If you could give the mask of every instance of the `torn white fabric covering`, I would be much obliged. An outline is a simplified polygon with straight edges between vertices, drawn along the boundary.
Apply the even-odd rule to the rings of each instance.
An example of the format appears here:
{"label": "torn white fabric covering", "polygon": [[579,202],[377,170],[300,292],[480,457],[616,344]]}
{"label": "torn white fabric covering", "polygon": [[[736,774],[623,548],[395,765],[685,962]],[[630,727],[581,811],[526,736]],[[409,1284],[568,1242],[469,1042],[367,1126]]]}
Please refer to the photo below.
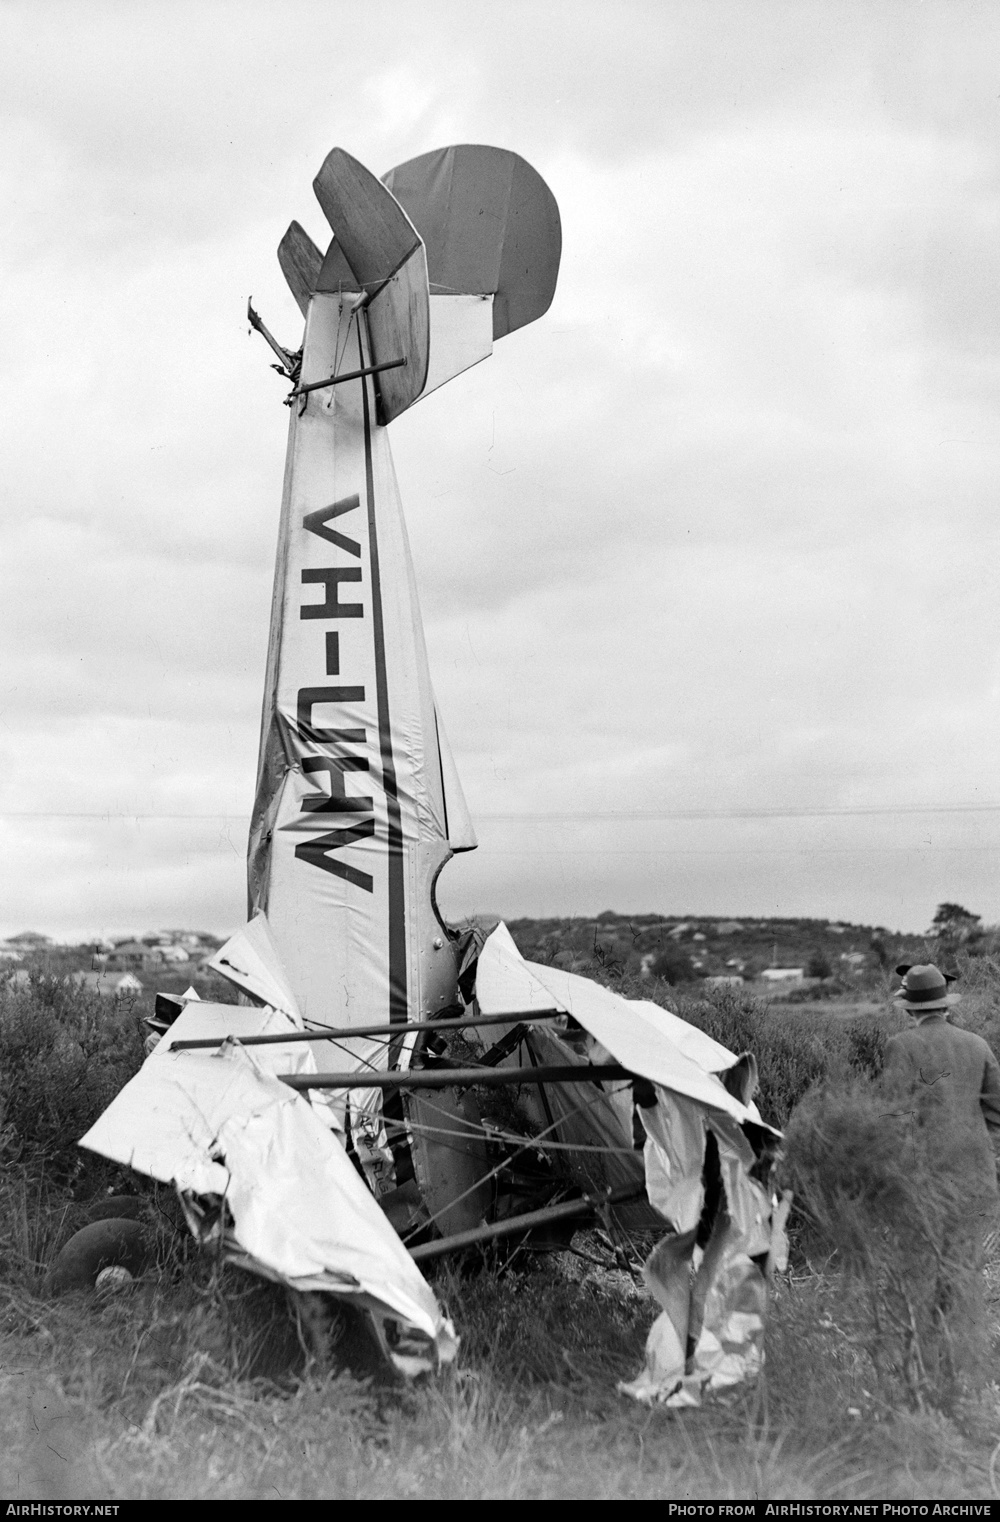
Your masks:
{"label": "torn white fabric covering", "polygon": [[[156,1060],[161,1061],[178,1041],[209,1039],[222,1041],[228,1037],[237,1039],[260,1035],[277,1035],[283,1032],[296,1033],[301,1030],[301,1023],[282,1011],[266,1006],[219,1003],[200,999],[190,1001],[165,1033],[154,1054]],[[310,1061],[310,1042],[277,1043],[260,1048],[259,1061],[267,1070],[278,1073],[317,1071]]]}
{"label": "torn white fabric covering", "polygon": [[455,1335],[420,1272],[359,1177],[342,1147],[303,1098],[258,1064],[249,1050],[226,1045],[208,1057],[195,1051],[150,1058],[81,1141],[84,1146],[187,1192],[224,1196],[234,1221],[233,1234],[240,1249],[291,1287],[370,1297],[411,1331],[429,1338],[438,1362],[454,1357]]}
{"label": "torn white fabric covering", "polygon": [[738,1251],[752,1258],[768,1252],[771,1239],[771,1219],[773,1202],[761,1184],[751,1176],[749,1170],[754,1164],[753,1152],[743,1133],[725,1117],[718,1121],[713,1117],[708,1120],[716,1139],[727,1206],[734,1231],[738,1237]]}
{"label": "torn white fabric covering", "polygon": [[[766,1278],[755,1259],[774,1252],[773,1200],[750,1174],[755,1154],[741,1126],[746,1122],[762,1125],[756,1106],[740,1104],[715,1075],[734,1067],[737,1057],[695,1027],[651,1002],[626,1000],[586,978],[523,960],[505,926],[499,925],[482,948],[477,969],[477,998],[484,1013],[509,1013],[556,1008],[570,1013],[597,1043],[592,1059],[603,1060],[606,1053],[653,1084],[658,1103],[638,1109],[647,1134],[644,1157],[647,1199],[673,1228],[646,1261],[646,1283],[663,1308],[649,1332],[644,1368],[635,1380],[618,1386],[622,1392],[646,1403],[699,1405],[703,1391],[720,1389],[754,1375],[762,1364]],[[704,1170],[707,1132],[711,1129],[717,1144],[726,1204],[704,1253],[694,1242],[705,1204]]]}
{"label": "torn white fabric covering", "polygon": [[653,1324],[647,1339],[644,1367],[635,1380],[618,1384],[619,1391],[645,1404],[664,1404],[670,1407],[700,1406],[703,1394],[725,1389],[755,1376],[763,1365],[763,1336],[767,1304],[766,1278],[745,1253],[727,1251],[709,1286],[706,1297],[704,1320],[692,1357],[687,1361],[680,1349],[680,1340],[671,1315],[665,1309]]}
{"label": "torn white fabric covering", "polygon": [[[620,1391],[646,1403],[690,1406],[700,1404],[702,1391],[714,1391],[754,1376],[762,1365],[767,1294],[765,1273],[752,1259],[767,1255],[769,1264],[782,1261],[786,1210],[777,1212],[766,1190],[748,1172],[755,1158],[747,1139],[730,1117],[709,1111],[661,1091],[655,1108],[639,1110],[648,1136],[645,1151],[647,1191],[650,1202],[669,1218],[676,1231],[656,1248],[644,1268],[647,1286],[664,1308],[647,1335],[644,1369],[634,1381],[620,1384]],[[693,1243],[704,1200],[702,1165],[707,1129],[716,1137],[727,1214],[715,1224],[714,1267],[705,1287],[703,1312],[693,1353],[685,1359],[687,1331],[696,1284],[690,1272],[702,1255]]]}
{"label": "torn white fabric covering", "polygon": [[208,966],[260,1002],[287,1013],[298,1028],[302,1028],[301,1015],[278,950],[266,918],[263,914],[257,914],[242,929],[237,932],[209,959]]}
{"label": "torn white fabric covering", "polygon": [[676,1233],[685,1233],[697,1226],[704,1200],[702,1171],[705,1149],[705,1113],[703,1107],[676,1095],[664,1095],[654,1107],[639,1107],[638,1111],[646,1134],[644,1153],[646,1192],[650,1203],[671,1225]]}
{"label": "torn white fabric covering", "polygon": [[[217,1004],[199,1000],[189,1003],[147,1058],[141,1071],[130,1081],[79,1143],[167,1183],[173,1182],[177,1162],[184,1159],[183,1174],[202,1181],[184,1185],[198,1193],[223,1193],[226,1176],[211,1159],[211,1136],[207,1136],[200,1118],[207,1108],[222,1102],[214,1098],[220,1082],[217,1069],[207,1069],[208,1097],[201,1096],[199,1069],[190,1067],[190,1060],[205,1053],[171,1052],[172,1044],[180,1040],[271,1034],[294,1028],[288,1016],[268,1008]],[[317,1071],[308,1042],[257,1047],[257,1065],[269,1073]]]}
{"label": "torn white fabric covering", "polygon": [[696,1028],[650,1002],[628,1000],[586,978],[522,959],[505,925],[501,924],[488,938],[480,954],[476,982],[477,999],[484,1013],[553,1008],[564,1009],[628,1070],[667,1089],[729,1114],[739,1122],[760,1117],[729,1094],[714,1072],[733,1065],[737,1058]]}
{"label": "torn white fabric covering", "polygon": [[639,1011],[672,1041],[683,1055],[708,1072],[719,1073],[726,1071],[738,1061],[738,1056],[717,1042],[706,1033],[666,1008],[646,1000],[637,1001],[628,1000],[629,1007]]}
{"label": "torn white fabric covering", "polygon": [[[163,1058],[177,1041],[195,1039],[240,1039],[250,1036],[280,1034],[283,1030],[298,1031],[303,1027],[297,1017],[268,1007],[222,1004],[196,1000],[184,1009],[150,1054]],[[315,1043],[295,1042],[290,1044],[277,1043],[255,1048],[260,1066],[274,1074],[319,1072]],[[330,1091],[310,1090],[307,1097],[327,1124],[340,1131],[344,1129],[344,1096]],[[328,1043],[317,1043],[326,1048]]]}
{"label": "torn white fabric covering", "polygon": [[540,973],[552,971],[528,963],[520,954],[505,924],[501,922],[486,940],[480,952],[476,969],[476,999],[483,1014],[490,1015],[507,1012],[528,1013],[536,1011],[567,1008],[542,980]]}
{"label": "torn white fabric covering", "polygon": [[78,1144],[169,1185],[177,1180],[180,1186],[198,1194],[224,1194],[228,1184],[228,1172],[216,1158],[215,1135],[208,1118],[209,1112],[226,1106],[225,1086],[235,1076],[232,1067],[208,1067],[209,1059],[199,1054],[174,1054],[173,1058],[157,1057],[158,1046]]}
{"label": "torn white fabric covering", "polygon": [[[298,1006],[266,915],[259,912],[214,955],[209,965],[246,994],[286,1013],[295,1029],[305,1029]],[[265,1064],[272,1072],[329,1071],[356,1065],[357,1057],[353,1048],[317,1040],[302,1048],[311,1054],[309,1059],[292,1064]],[[346,1092],[314,1090],[309,1093],[310,1101],[336,1130],[343,1131],[348,1100]],[[250,1034],[249,1026],[231,1027],[232,1034]],[[281,1047],[282,1053],[293,1049]]]}

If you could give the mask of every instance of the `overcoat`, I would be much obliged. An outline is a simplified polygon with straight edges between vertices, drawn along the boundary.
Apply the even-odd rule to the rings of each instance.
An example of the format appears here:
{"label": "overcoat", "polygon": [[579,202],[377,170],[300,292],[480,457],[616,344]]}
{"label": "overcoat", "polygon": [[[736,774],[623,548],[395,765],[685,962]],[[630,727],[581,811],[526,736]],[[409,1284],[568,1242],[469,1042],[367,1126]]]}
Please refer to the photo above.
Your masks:
{"label": "overcoat", "polygon": [[914,1026],[886,1040],[883,1081],[886,1091],[909,1108],[919,1134],[943,1173],[953,1176],[958,1193],[977,1203],[980,1210],[995,1210],[999,1201],[995,1155],[1000,1149],[1000,1064],[985,1039],[949,1023],[941,1010],[923,1015]]}

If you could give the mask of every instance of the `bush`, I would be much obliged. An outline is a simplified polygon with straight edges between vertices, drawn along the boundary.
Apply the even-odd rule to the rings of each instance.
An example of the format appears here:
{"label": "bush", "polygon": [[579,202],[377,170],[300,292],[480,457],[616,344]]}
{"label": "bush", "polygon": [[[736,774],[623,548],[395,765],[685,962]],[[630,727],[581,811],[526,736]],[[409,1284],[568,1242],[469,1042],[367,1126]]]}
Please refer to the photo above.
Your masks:
{"label": "bush", "polygon": [[[737,1054],[753,1052],[758,1062],[759,1088],[756,1098],[764,1120],[782,1129],[797,1104],[813,1087],[829,1081],[845,1081],[853,1075],[874,1077],[881,1072],[883,1046],[888,1035],[903,1028],[906,1016],[893,1008],[851,1021],[818,1011],[803,1020],[790,1011],[785,998],[777,1008],[743,988],[730,987],[678,991],[629,973],[608,975],[594,974],[624,997],[663,1004]],[[1000,996],[996,1002],[996,1029],[1000,1036]]]}
{"label": "bush", "polygon": [[985,1320],[975,1201],[963,1184],[963,1159],[959,1145],[954,1157],[942,1156],[940,1137],[933,1152],[871,1081],[856,1079],[809,1094],[798,1106],[787,1127],[783,1171],[808,1225],[813,1249],[834,1260],[846,1273],[845,1309],[889,1399],[900,1389],[913,1409],[929,1405],[951,1409],[963,1383],[982,1381]]}
{"label": "bush", "polygon": [[752,1052],[757,1060],[759,1076],[758,1105],[765,1120],[782,1129],[797,1105],[810,1090],[826,1081],[847,1079],[853,1071],[864,1072],[881,1065],[879,1054],[892,1021],[876,1018],[847,1023],[836,1017],[817,1015],[805,1022],[738,989],[718,989],[706,999],[682,999],[677,1012],[735,1053]]}
{"label": "bush", "polygon": [[678,949],[669,949],[660,953],[649,966],[653,976],[673,986],[695,982],[698,976],[690,956]]}
{"label": "bush", "polygon": [[138,1021],[129,1006],[107,1000],[48,974],[35,974],[26,988],[0,987],[0,1130],[5,1134],[8,1159],[17,1158],[25,1166],[43,1167],[53,1182],[66,1185],[89,1166],[76,1143],[143,1062],[143,1045]]}

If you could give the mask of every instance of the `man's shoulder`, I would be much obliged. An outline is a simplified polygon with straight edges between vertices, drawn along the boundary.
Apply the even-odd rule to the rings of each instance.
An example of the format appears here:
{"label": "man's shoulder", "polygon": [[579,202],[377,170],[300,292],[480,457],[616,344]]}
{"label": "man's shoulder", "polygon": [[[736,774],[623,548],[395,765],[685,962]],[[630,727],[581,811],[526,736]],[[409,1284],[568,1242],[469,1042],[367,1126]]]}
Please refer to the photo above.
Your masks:
{"label": "man's shoulder", "polygon": [[912,1026],[888,1037],[885,1042],[885,1049],[896,1048],[904,1048],[913,1044],[918,1035],[919,1027]]}
{"label": "man's shoulder", "polygon": [[968,1047],[979,1051],[985,1056],[996,1058],[992,1048],[987,1040],[979,1034],[957,1026],[949,1025],[948,1029]]}
{"label": "man's shoulder", "polygon": [[992,1051],[985,1039],[975,1033],[944,1020],[933,1020],[915,1024],[886,1038],[885,1049],[905,1049],[930,1043],[938,1043],[977,1049],[987,1053]]}
{"label": "man's shoulder", "polygon": [[955,1048],[978,1054],[985,1059],[995,1060],[992,1049],[989,1044],[981,1035],[947,1021],[935,1022],[929,1029],[932,1039]]}

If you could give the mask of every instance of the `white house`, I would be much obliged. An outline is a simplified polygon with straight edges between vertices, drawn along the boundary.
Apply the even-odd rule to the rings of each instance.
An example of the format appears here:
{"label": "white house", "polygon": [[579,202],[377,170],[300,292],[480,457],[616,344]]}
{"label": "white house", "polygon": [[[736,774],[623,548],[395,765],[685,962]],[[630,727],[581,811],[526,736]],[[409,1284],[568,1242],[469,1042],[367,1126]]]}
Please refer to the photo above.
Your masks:
{"label": "white house", "polygon": [[762,979],[772,983],[787,982],[802,982],[806,971],[801,967],[796,968],[771,968],[765,969],[759,974]]}
{"label": "white house", "polygon": [[72,980],[76,986],[109,998],[127,998],[136,996],[143,991],[143,983],[131,972],[120,973],[103,971],[81,972],[73,973]]}

